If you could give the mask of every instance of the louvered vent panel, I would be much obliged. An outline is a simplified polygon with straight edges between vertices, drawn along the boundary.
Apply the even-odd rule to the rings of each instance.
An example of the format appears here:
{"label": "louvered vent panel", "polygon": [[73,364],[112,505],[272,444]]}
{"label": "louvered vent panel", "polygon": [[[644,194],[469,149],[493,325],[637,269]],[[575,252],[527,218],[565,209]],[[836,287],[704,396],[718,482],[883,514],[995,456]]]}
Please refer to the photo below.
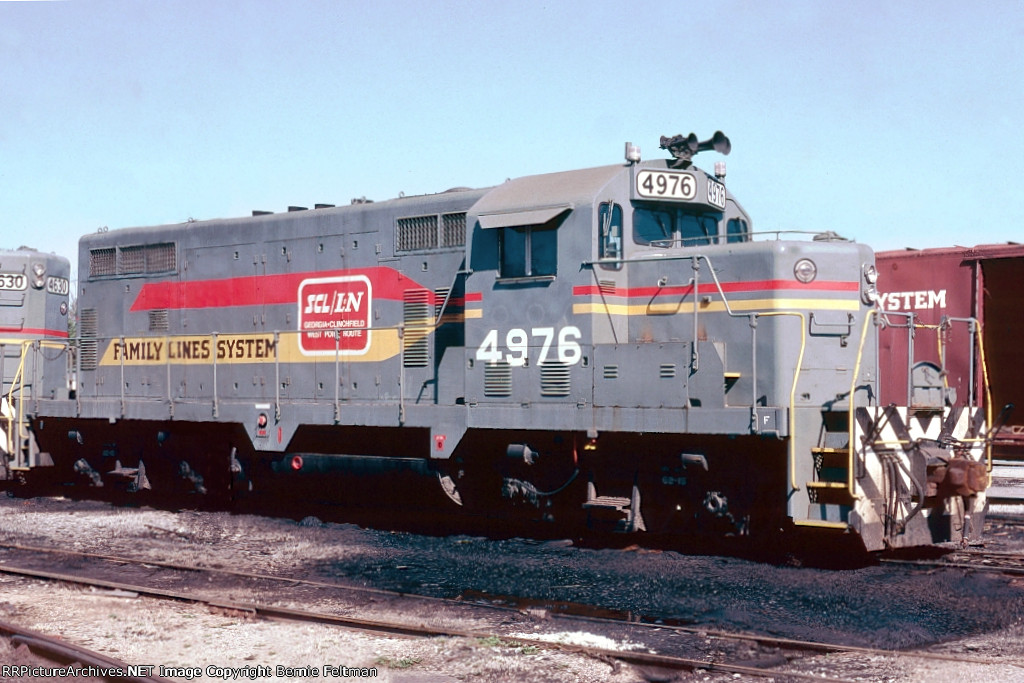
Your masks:
{"label": "louvered vent panel", "polygon": [[435,298],[434,311],[434,316],[438,323],[440,323],[439,317],[442,313],[442,309],[446,300],[448,299],[450,288],[448,287],[434,289]]}
{"label": "louvered vent panel", "polygon": [[438,244],[438,215],[433,215],[402,218],[397,220],[396,241],[396,251],[418,250],[435,248]]}
{"label": "louvered vent panel", "polygon": [[545,361],[540,365],[541,385],[541,396],[562,397],[569,396],[571,388],[570,366],[564,362],[556,361]]}
{"label": "louvered vent panel", "polygon": [[602,295],[605,296],[614,295],[616,292],[616,283],[611,280],[599,280],[599,289]]}
{"label": "louvered vent panel", "polygon": [[507,361],[498,361],[494,363],[488,363],[484,369],[484,395],[490,397],[507,397],[511,396],[511,368]]}
{"label": "louvered vent panel", "polygon": [[461,213],[442,214],[442,226],[441,247],[447,247],[460,246],[465,244],[466,226],[466,212]]}
{"label": "louvered vent panel", "polygon": [[149,331],[168,331],[169,329],[168,309],[155,309],[149,311]]}
{"label": "louvered vent panel", "polygon": [[97,342],[98,326],[98,318],[96,310],[90,308],[80,310],[80,329],[79,349],[82,370],[95,370],[98,364]]}
{"label": "louvered vent panel", "polygon": [[403,293],[403,318],[404,324],[403,343],[404,367],[427,367],[429,358],[428,337],[433,318],[433,312],[430,301],[430,291],[425,289],[408,289]]}
{"label": "louvered vent panel", "polygon": [[619,376],[619,369],[618,365],[605,365],[603,368],[603,375],[604,379],[617,379]]}
{"label": "louvered vent panel", "polygon": [[662,378],[674,378],[676,375],[676,364],[660,364],[659,377]]}

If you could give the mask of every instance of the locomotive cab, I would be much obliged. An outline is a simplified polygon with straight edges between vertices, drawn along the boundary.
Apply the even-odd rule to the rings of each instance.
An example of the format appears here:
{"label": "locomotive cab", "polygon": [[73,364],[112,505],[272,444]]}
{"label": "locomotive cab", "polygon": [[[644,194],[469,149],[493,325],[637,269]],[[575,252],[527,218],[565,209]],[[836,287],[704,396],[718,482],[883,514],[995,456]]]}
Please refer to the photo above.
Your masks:
{"label": "locomotive cab", "polygon": [[[543,510],[554,504],[547,493],[573,491],[589,520],[608,520],[620,531],[714,530],[740,534],[794,526],[856,531],[868,547],[918,545],[953,535],[951,521],[965,510],[914,488],[912,476],[882,492],[871,477],[896,479],[889,465],[868,464],[871,448],[892,449],[878,434],[900,420],[878,414],[872,250],[827,232],[810,240],[752,239],[750,218],[725,188],[723,165],[712,176],[680,158],[664,140],[675,159],[642,162],[627,144],[627,164],[515,179],[486,193],[468,212],[465,349],[467,426],[488,429],[467,434],[466,451],[492,454],[486,470],[501,472],[489,491],[517,503]],[[705,143],[682,138],[689,149],[729,151],[723,135]],[[874,429],[876,441],[855,452]],[[984,501],[971,491],[974,514]],[[877,512],[888,505],[893,519]],[[873,462],[893,462],[887,453]]]}

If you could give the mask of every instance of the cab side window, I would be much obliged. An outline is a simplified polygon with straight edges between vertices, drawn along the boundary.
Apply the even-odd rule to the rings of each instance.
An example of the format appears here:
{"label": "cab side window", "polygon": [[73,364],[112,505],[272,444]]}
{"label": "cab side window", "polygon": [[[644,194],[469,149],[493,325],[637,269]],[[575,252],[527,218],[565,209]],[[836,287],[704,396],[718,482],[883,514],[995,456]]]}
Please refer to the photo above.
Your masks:
{"label": "cab side window", "polygon": [[545,224],[501,228],[499,238],[499,278],[544,277],[556,276],[557,267],[557,221],[553,220]]}
{"label": "cab side window", "polygon": [[749,241],[748,226],[745,220],[737,218],[733,218],[728,221],[727,228],[727,243],[739,243]]}
{"label": "cab side window", "polygon": [[[600,204],[598,215],[599,245],[599,259],[618,259],[622,257],[623,253],[622,237],[623,231],[623,214],[622,207],[618,204],[608,202]],[[614,267],[621,267],[621,264],[614,264]]]}
{"label": "cab side window", "polygon": [[717,235],[717,222],[716,217],[705,214],[695,214],[681,213],[678,218],[678,227],[682,246],[709,245]]}

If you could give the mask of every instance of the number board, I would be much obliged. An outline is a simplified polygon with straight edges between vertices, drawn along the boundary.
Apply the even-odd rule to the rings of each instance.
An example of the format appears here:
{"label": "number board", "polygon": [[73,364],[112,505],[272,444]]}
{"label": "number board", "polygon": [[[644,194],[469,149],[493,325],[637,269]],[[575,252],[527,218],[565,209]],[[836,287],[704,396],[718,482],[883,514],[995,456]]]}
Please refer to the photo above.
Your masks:
{"label": "number board", "polygon": [[643,169],[636,174],[636,192],[639,197],[650,199],[664,199],[690,201],[696,197],[697,191],[697,184],[695,176],[690,173]]}
{"label": "number board", "polygon": [[19,291],[27,289],[27,277],[21,273],[0,273],[0,290]]}
{"label": "number board", "polygon": [[721,209],[725,210],[726,200],[726,190],[724,185],[709,178],[707,186],[707,199],[708,203]]}
{"label": "number board", "polygon": [[[691,201],[697,199],[698,189],[698,181],[695,175],[687,172],[667,171],[645,169],[637,172],[635,191],[638,198],[649,199]],[[706,204],[725,210],[727,195],[725,185],[708,177],[706,184]]]}
{"label": "number board", "polygon": [[54,276],[49,276],[47,279],[46,290],[50,293],[65,296],[69,294],[69,282],[66,278]]}

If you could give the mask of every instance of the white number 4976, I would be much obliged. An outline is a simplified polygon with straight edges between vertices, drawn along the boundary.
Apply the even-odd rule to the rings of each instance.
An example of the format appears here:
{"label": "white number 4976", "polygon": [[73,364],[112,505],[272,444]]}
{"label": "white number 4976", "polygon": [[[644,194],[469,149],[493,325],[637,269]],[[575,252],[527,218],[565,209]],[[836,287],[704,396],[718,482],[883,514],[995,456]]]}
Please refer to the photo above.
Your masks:
{"label": "white number 4976", "polygon": [[[531,328],[530,335],[523,329],[517,328],[509,330],[505,336],[504,345],[508,353],[499,348],[499,332],[495,329],[488,331],[476,352],[476,359],[484,362],[495,363],[504,360],[512,367],[521,367],[526,365],[530,348],[539,348],[537,363],[542,365],[548,358],[552,344],[556,340],[555,328],[551,327]],[[582,353],[578,340],[583,336],[577,326],[567,326],[558,330],[556,348],[557,360],[568,365],[573,365],[580,361]],[[531,336],[534,342],[530,344]]]}

